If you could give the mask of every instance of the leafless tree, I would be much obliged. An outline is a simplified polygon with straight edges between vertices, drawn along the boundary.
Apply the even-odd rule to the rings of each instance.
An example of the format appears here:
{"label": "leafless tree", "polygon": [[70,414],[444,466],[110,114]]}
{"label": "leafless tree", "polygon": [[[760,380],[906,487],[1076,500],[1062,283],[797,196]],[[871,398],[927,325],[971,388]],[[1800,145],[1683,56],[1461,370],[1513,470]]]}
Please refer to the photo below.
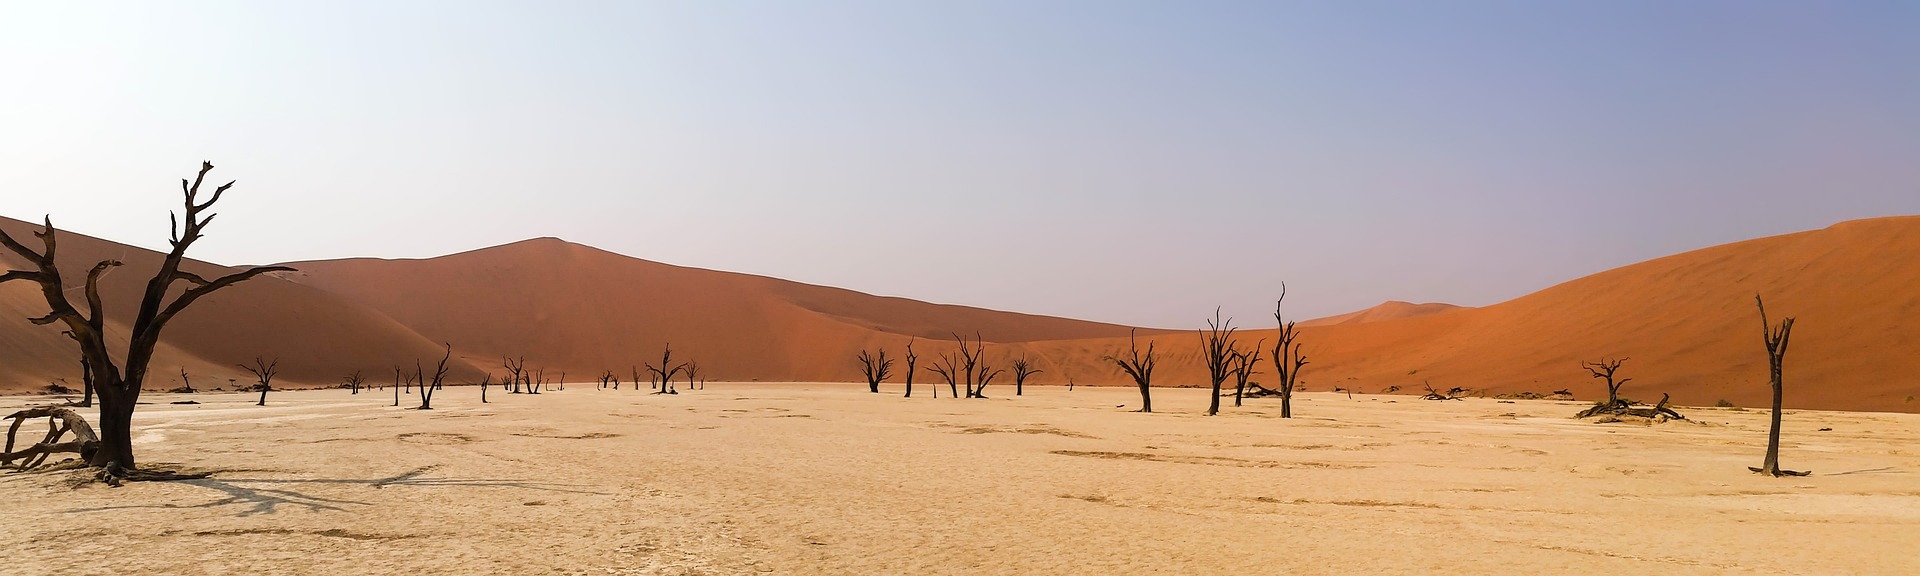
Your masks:
{"label": "leafless tree", "polygon": [[630,366],[631,381],[635,390],[639,390],[638,384],[641,377],[639,370],[637,366]]}
{"label": "leafless tree", "polygon": [[[916,339],[911,337],[907,345],[904,359],[906,363],[905,378],[905,386],[906,390],[904,396],[910,398],[913,386],[913,380],[918,358],[913,349],[913,345]],[[935,393],[937,397],[937,388],[935,388]]]}
{"label": "leafless tree", "polygon": [[610,383],[613,379],[613,373],[609,370],[605,370],[600,376],[598,382],[597,389],[606,389],[610,387]]}
{"label": "leafless tree", "polygon": [[1024,382],[1031,376],[1045,372],[1034,367],[1024,354],[1014,361],[1012,365],[1016,382],[1016,396],[1023,396]]}
{"label": "leafless tree", "polygon": [[544,366],[533,371],[528,377],[526,390],[531,394],[539,394],[545,383],[544,376]]}
{"label": "leafless tree", "polygon": [[439,390],[448,372],[448,364],[451,354],[450,343],[443,343],[446,351],[435,372],[431,377],[431,383],[429,384],[417,360],[416,363],[416,374],[421,380],[421,404],[417,409],[422,410],[431,410],[431,399],[434,392]]}
{"label": "leafless tree", "polygon": [[988,398],[985,394],[985,390],[992,380],[999,375],[1004,373],[1004,369],[998,369],[993,367],[986,360],[982,359],[978,363],[976,383],[974,390],[974,398],[984,399]]}
{"label": "leafless tree", "polygon": [[887,352],[882,348],[877,356],[868,350],[863,350],[857,355],[856,359],[859,364],[860,369],[869,386],[870,393],[879,393],[879,383],[891,376],[891,370],[894,360],[887,358]]}
{"label": "leafless tree", "polygon": [[672,352],[670,342],[665,348],[660,366],[655,366],[649,363],[646,367],[659,381],[659,390],[654,394],[678,394],[672,387],[672,379],[687,367],[685,363],[674,365],[671,360]]}
{"label": "leafless tree", "polygon": [[1275,368],[1279,382],[1282,407],[1282,418],[1291,418],[1291,400],[1302,367],[1309,363],[1301,349],[1298,339],[1295,322],[1285,320],[1282,310],[1286,289],[1283,282],[1281,296],[1276,302],[1276,310],[1274,316],[1279,326],[1278,339],[1275,346],[1271,351],[1271,361]]}
{"label": "leafless tree", "polygon": [[357,395],[363,386],[364,378],[362,371],[356,370],[345,376],[345,383],[349,386],[351,393]]}
{"label": "leafless tree", "polygon": [[1234,406],[1240,407],[1245,396],[1249,382],[1251,376],[1259,373],[1257,369],[1258,364],[1261,359],[1261,353],[1264,349],[1264,339],[1260,339],[1252,350],[1244,351],[1236,351],[1231,360],[1232,366],[1231,370],[1236,382],[1234,399]]}
{"label": "leafless tree", "polygon": [[395,381],[393,386],[394,396],[393,407],[399,407],[399,399],[402,389],[402,382],[403,368],[397,364],[394,368]]}
{"label": "leafless tree", "polygon": [[[182,180],[185,213],[184,224],[175,216],[170,248],[159,269],[146,284],[139,310],[132,323],[124,358],[125,371],[115,364],[107,343],[106,316],[98,285],[103,274],[123,264],[115,260],[100,261],[87,273],[83,288],[87,310],[79,310],[68,300],[69,289],[56,262],[57,232],[48,217],[35,235],[41,240],[42,249],[35,251],[0,230],[0,245],[28,261],[32,270],[10,270],[0,275],[0,284],[18,280],[38,283],[50,313],[31,321],[40,325],[62,322],[71,338],[78,343],[92,377],[100,403],[99,444],[81,457],[91,466],[102,469],[104,479],[114,484],[124,479],[163,480],[180,478],[170,473],[138,471],[132,449],[131,418],[162,330],[172,319],[206,295],[267,273],[292,270],[285,267],[257,267],[211,280],[181,269],[187,250],[198,240],[215,215],[207,213],[234,183],[223,184],[202,202],[199,188],[213,165],[205,162],[193,181]],[[176,281],[191,284],[183,290],[171,290]]]}
{"label": "leafless tree", "polygon": [[1233,327],[1231,318],[1224,321],[1220,320],[1220,309],[1216,308],[1216,316],[1207,321],[1208,326],[1207,330],[1197,330],[1201,341],[1201,352],[1206,362],[1211,389],[1210,402],[1207,415],[1216,415],[1219,409],[1221,390],[1223,383],[1231,375],[1233,359],[1237,354],[1237,342],[1232,338],[1237,329]]}
{"label": "leafless tree", "polygon": [[270,382],[277,372],[277,359],[269,361],[257,356],[254,361],[253,365],[240,364],[239,366],[256,376],[257,382],[256,389],[261,393],[257,406],[265,406],[266,393],[271,390]]}
{"label": "leafless tree", "polygon": [[1431,384],[1423,381],[1423,385],[1428,392],[1420,397],[1423,399],[1440,401],[1451,400],[1461,400],[1464,393],[1469,392],[1467,388],[1454,387],[1444,392],[1439,391],[1432,387]]}
{"label": "leafless tree", "polygon": [[[959,359],[958,354],[942,353],[936,357],[934,361],[929,364],[928,369],[938,375],[949,385],[952,397],[956,398],[960,397],[958,382],[961,377]],[[934,399],[938,397],[937,383],[933,388]]]}
{"label": "leafless tree", "polygon": [[481,399],[483,404],[489,403],[487,397],[487,389],[491,384],[491,373],[487,372],[483,378],[483,381],[479,385],[481,393]]}
{"label": "leafless tree", "polygon": [[1608,398],[1604,405],[1610,409],[1615,408],[1626,408],[1631,405],[1619,397],[1619,390],[1633,378],[1616,379],[1617,372],[1628,358],[1623,357],[1618,359],[1604,358],[1598,361],[1582,362],[1580,366],[1590,372],[1592,378],[1599,379],[1605,379],[1608,391]]}
{"label": "leafless tree", "polygon": [[1105,356],[1107,360],[1115,362],[1118,367],[1135,381],[1142,396],[1142,407],[1139,412],[1151,412],[1150,390],[1152,374],[1158,359],[1154,349],[1154,342],[1150,341],[1148,349],[1143,357],[1137,344],[1137,331],[1130,329],[1130,348],[1127,357]]}
{"label": "leafless tree", "polygon": [[[80,355],[80,363],[82,367],[83,399],[77,403],[68,402],[71,406],[84,407],[93,407],[94,390],[92,370],[85,352],[83,348]],[[71,331],[63,331],[62,335],[78,340]],[[0,234],[5,232],[1,229]]]}
{"label": "leafless tree", "polygon": [[1770,379],[1773,400],[1767,451],[1762,466],[1757,468],[1750,467],[1751,471],[1776,477],[1785,476],[1805,476],[1811,472],[1786,470],[1780,468],[1778,462],[1779,444],[1783,399],[1783,364],[1795,318],[1787,316],[1777,327],[1768,320],[1760,294],[1756,294],[1756,304],[1762,320],[1763,338],[1769,359]]}
{"label": "leafless tree", "polygon": [[506,372],[500,385],[511,394],[522,394],[521,385],[525,375],[526,369],[524,356],[518,358],[508,357],[503,357],[503,365]]}
{"label": "leafless tree", "polygon": [[195,391],[191,386],[189,373],[185,370],[184,366],[179,369],[179,373],[183,386],[176,392],[185,393],[194,393]]}
{"label": "leafless tree", "polygon": [[699,366],[696,361],[688,361],[685,376],[689,379],[689,390],[704,389],[703,381],[698,378]]}
{"label": "leafless tree", "polygon": [[966,389],[966,398],[980,398],[979,392],[976,388],[979,378],[985,372],[981,369],[980,362],[984,355],[984,342],[977,333],[971,348],[967,339],[957,333],[952,333],[959,345],[960,363],[960,375],[964,378]]}

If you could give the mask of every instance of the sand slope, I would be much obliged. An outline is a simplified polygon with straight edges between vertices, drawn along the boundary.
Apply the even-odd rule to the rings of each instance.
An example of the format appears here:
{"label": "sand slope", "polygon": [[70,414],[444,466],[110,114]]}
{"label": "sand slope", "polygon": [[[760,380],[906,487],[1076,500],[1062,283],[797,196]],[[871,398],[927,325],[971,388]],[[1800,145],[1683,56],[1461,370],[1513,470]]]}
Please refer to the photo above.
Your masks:
{"label": "sand slope", "polygon": [[[1442,389],[1458,386],[1500,393],[1570,389],[1584,400],[1604,396],[1605,386],[1577,366],[1580,360],[1611,356],[1631,357],[1621,375],[1635,378],[1624,390],[1630,398],[1652,402],[1668,391],[1680,404],[1711,405],[1722,398],[1747,407],[1770,403],[1766,359],[1753,295],[1764,294],[1773,318],[1798,317],[1787,357],[1788,406],[1824,409],[1920,411],[1920,367],[1920,216],[1845,222],[1826,229],[1752,240],[1688,252],[1595,274],[1494,306],[1378,322],[1309,327],[1303,338],[1310,361],[1303,381],[1312,391],[1348,386],[1371,392],[1396,385],[1413,391],[1428,381]],[[1101,374],[1108,383],[1120,381],[1097,357],[1124,348],[1124,340],[1107,339],[1042,345],[1035,348],[1078,374]],[[1168,385],[1198,385],[1204,382],[1194,334],[1188,333],[1156,337],[1167,358],[1160,374]],[[1273,336],[1270,329],[1244,333],[1247,341]]]}
{"label": "sand slope", "polygon": [[356,300],[381,311],[430,338],[451,340],[462,351],[492,357],[515,355],[586,380],[609,368],[625,379],[635,364],[658,362],[661,349],[670,342],[682,357],[699,361],[712,377],[733,379],[844,380],[854,378],[852,358],[860,348],[885,344],[899,348],[911,337],[946,339],[951,331],[976,332],[998,342],[1096,337],[1126,334],[1122,326],[883,297],[763,277],[654,263],[556,239],[544,238],[431,259],[415,260],[362,259],[291,263],[302,271],[288,278]]}
{"label": "sand slope", "polygon": [[1459,310],[1464,307],[1443,303],[1422,303],[1418,304],[1400,301],[1389,301],[1366,309],[1339,315],[1298,322],[1300,327],[1326,326],[1352,324],[1360,324],[1417,317]]}
{"label": "sand slope", "polygon": [[[273,277],[261,277],[208,296],[168,325],[146,386],[149,390],[178,387],[178,368],[187,368],[197,388],[228,387],[229,377],[249,385],[251,376],[234,365],[261,356],[279,359],[284,383],[329,384],[355,369],[390,377],[392,365],[403,363],[411,369],[415,358],[440,358],[439,346],[379,312],[336,295]],[[77,349],[55,326],[34,326],[25,319],[45,315],[47,306],[36,285],[13,281],[0,289],[0,381],[0,390],[35,389],[61,377],[77,390],[81,381]],[[126,263],[103,278],[102,293],[108,315],[108,332],[115,348],[122,351],[146,281],[163,260],[159,253],[64,231],[60,232],[57,256],[69,286],[80,286],[93,263],[114,258]],[[40,246],[30,232],[38,227],[0,217],[0,227],[37,250]],[[206,277],[239,271],[203,262],[190,262],[185,268]],[[0,261],[11,270],[25,264],[9,252]],[[469,367],[456,363],[454,377],[463,378],[478,375]],[[84,296],[77,291],[68,296],[78,305],[84,305]],[[201,242],[220,241],[216,236]]]}

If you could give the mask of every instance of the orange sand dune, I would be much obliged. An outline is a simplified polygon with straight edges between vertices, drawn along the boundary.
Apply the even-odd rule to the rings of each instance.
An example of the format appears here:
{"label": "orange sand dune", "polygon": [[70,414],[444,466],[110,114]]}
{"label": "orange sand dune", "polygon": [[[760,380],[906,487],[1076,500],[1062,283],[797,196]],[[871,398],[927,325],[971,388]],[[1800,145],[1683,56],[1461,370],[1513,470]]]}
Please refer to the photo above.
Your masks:
{"label": "orange sand dune", "polygon": [[1080,338],[1126,334],[1122,326],[883,297],[756,276],[659,264],[551,238],[544,238],[425,260],[360,259],[291,263],[302,271],[288,278],[360,301],[431,338],[451,340],[457,349],[487,357],[483,364],[498,366],[501,355],[524,356],[530,364],[568,372],[570,380],[589,380],[608,368],[627,381],[634,366],[658,361],[663,347],[671,342],[679,359],[695,359],[714,379],[847,380],[855,378],[852,357],[862,347],[886,345],[898,350],[911,337],[945,340],[951,332],[978,333],[995,342]]}
{"label": "orange sand dune", "polygon": [[[277,383],[315,385],[338,383],[344,374],[359,368],[375,379],[391,378],[392,366],[403,363],[411,369],[416,358],[438,361],[440,347],[377,311],[332,294],[273,277],[261,277],[204,298],[168,325],[146,384],[147,389],[165,389],[179,386],[178,370],[185,367],[197,389],[232,388],[227,379],[250,385],[252,376],[235,365],[258,356],[280,359],[281,375]],[[77,390],[81,381],[77,347],[55,326],[34,326],[26,319],[46,315],[47,307],[37,285],[15,281],[0,288],[0,392],[38,389],[60,378]],[[122,352],[146,281],[159,266],[163,254],[61,230],[57,254],[68,285],[78,287],[93,264],[107,258],[125,262],[101,281],[111,343]],[[38,240],[30,234],[37,226],[1,217],[0,224],[13,236],[38,250]],[[184,267],[207,278],[238,270],[192,261]],[[452,377],[460,379],[479,376],[471,367],[456,361]],[[25,262],[9,253],[0,256],[0,264],[10,269],[25,267]],[[84,297],[77,289],[68,298],[84,306]]]}
{"label": "orange sand dune", "polygon": [[[1582,400],[1605,395],[1604,385],[1579,368],[1579,361],[1610,356],[1631,358],[1621,375],[1634,378],[1623,390],[1631,398],[1652,403],[1668,392],[1681,404],[1709,405],[1723,399],[1745,406],[1768,406],[1767,364],[1753,295],[1764,294],[1773,321],[1793,315],[1797,320],[1786,361],[1786,405],[1800,408],[1920,412],[1920,322],[1920,217],[1897,217],[1846,222],[1821,230],[1758,239],[1693,251],[1599,273],[1493,306],[1388,321],[1305,328],[1303,338],[1310,361],[1302,380],[1311,391],[1350,386],[1370,393],[1393,385],[1418,391],[1424,381],[1443,389],[1457,386],[1497,393],[1570,389]],[[1124,347],[1123,339],[1036,344],[1035,350],[1086,381],[1120,383],[1121,377],[1097,359]],[[1167,356],[1159,380],[1169,385],[1202,385],[1204,381],[1194,333],[1156,336]],[[1244,333],[1245,341],[1273,337],[1269,329]]]}
{"label": "orange sand dune", "polygon": [[1418,304],[1400,301],[1388,301],[1370,308],[1344,314],[1299,322],[1298,327],[1326,326],[1348,324],[1358,324],[1416,317],[1459,310],[1463,307],[1445,303],[1422,303]]}

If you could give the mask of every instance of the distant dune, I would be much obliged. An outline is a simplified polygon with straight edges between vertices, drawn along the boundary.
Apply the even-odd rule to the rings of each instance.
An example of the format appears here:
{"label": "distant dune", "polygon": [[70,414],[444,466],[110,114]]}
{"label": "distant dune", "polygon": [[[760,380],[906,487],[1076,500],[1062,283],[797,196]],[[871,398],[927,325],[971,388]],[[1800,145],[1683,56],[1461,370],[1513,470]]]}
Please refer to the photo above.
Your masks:
{"label": "distant dune", "polygon": [[[462,359],[455,380],[477,379],[481,371],[499,372],[499,356],[515,355],[581,383],[610,368],[623,378],[671,341],[677,357],[698,360],[714,380],[854,381],[853,353],[882,345],[898,358],[908,339],[916,339],[923,369],[934,355],[952,348],[949,332],[985,335],[993,361],[1003,368],[1012,356],[1028,353],[1045,371],[1034,383],[1124,384],[1104,357],[1124,348],[1127,326],[927,303],[749,275],[665,265],[552,239],[538,239],[437,258],[414,260],[361,259],[291,263],[302,271],[256,281],[209,299],[170,329],[150,388],[168,387],[176,365],[212,375],[218,386],[241,373],[231,365],[258,354],[282,357],[290,381],[329,384],[353,368],[388,377],[394,364],[437,358],[437,342],[451,342]],[[1308,389],[1418,390],[1423,382],[1497,393],[1570,389],[1586,400],[1605,390],[1577,366],[1580,360],[1625,355],[1629,397],[1653,402],[1665,391],[1681,404],[1766,404],[1765,363],[1752,296],[1764,293],[1773,316],[1800,319],[1786,360],[1790,407],[1920,412],[1920,335],[1920,216],[1845,222],[1826,229],[1747,241],[1683,253],[1588,276],[1483,309],[1392,301],[1363,311],[1304,322]],[[0,290],[0,340],[8,352],[0,367],[0,390],[36,389],[55,377],[79,381],[72,346],[53,329],[24,322],[44,311],[32,286],[16,283]],[[62,265],[76,275],[98,258],[117,257],[130,263],[106,281],[115,321],[124,322],[156,253],[67,233]],[[1193,332],[1140,331],[1166,355],[1157,382],[1171,387],[1204,384]],[[1272,339],[1270,326],[1251,326],[1243,340]],[[20,221],[0,220],[11,232],[26,233]]]}
{"label": "distant dune", "polygon": [[[393,366],[403,364],[411,369],[416,358],[440,359],[440,344],[422,337],[382,313],[334,294],[273,277],[260,277],[208,296],[168,325],[145,386],[152,390],[179,387],[179,369],[186,368],[196,389],[231,388],[228,378],[249,386],[252,377],[236,365],[258,356],[280,359],[281,383],[332,384],[352,370],[364,370],[372,381],[391,376]],[[0,288],[0,391],[37,390],[60,378],[77,390],[81,381],[77,347],[55,326],[34,326],[26,320],[48,312],[37,285],[14,281]],[[59,234],[58,257],[69,286],[78,286],[88,269],[99,260],[118,259],[126,264],[103,277],[102,294],[107,306],[110,344],[122,351],[146,283],[163,259],[160,253],[64,231]],[[40,246],[31,234],[38,226],[0,217],[0,227],[37,250]],[[238,270],[200,262],[188,262],[187,270],[209,277]],[[477,377],[479,373],[456,359],[451,375],[456,378]],[[26,264],[10,252],[0,256],[0,263],[13,270]],[[85,301],[78,292],[69,296],[76,304]],[[164,235],[164,226],[151,231]]]}
{"label": "distant dune", "polygon": [[626,381],[633,366],[658,361],[662,348],[671,342],[679,358],[697,360],[712,378],[784,380],[852,380],[852,357],[861,347],[887,345],[898,349],[910,338],[945,340],[951,332],[979,333],[996,343],[1125,335],[1123,326],[890,298],[751,275],[674,266],[642,260],[555,239],[544,238],[420,261],[358,259],[291,263],[301,271],[288,278],[356,300],[383,312],[431,339],[452,341],[458,349],[492,358],[525,355],[530,363],[568,371],[571,378],[589,379],[609,368]]}
{"label": "distant dune", "polygon": [[[1692,251],[1595,274],[1493,306],[1383,321],[1316,326],[1304,330],[1303,341],[1311,361],[1302,378],[1311,391],[1350,386],[1370,393],[1393,385],[1416,391],[1427,381],[1442,389],[1458,386],[1498,393],[1571,389],[1581,400],[1604,396],[1604,385],[1579,368],[1579,362],[1609,356],[1631,358],[1621,375],[1634,378],[1623,391],[1631,398],[1652,403],[1668,392],[1681,404],[1710,405],[1722,399],[1749,407],[1771,403],[1755,293],[1764,295],[1774,322],[1789,315],[1798,318],[1786,359],[1787,405],[1802,408],[1920,412],[1920,375],[1920,217],[1896,217],[1846,222],[1821,230],[1758,239]],[[1087,381],[1119,382],[1097,356],[1122,348],[1124,339],[1049,344],[1035,349]],[[1169,385],[1203,381],[1193,333],[1157,337],[1169,359],[1161,371]],[[1243,333],[1247,341],[1273,337],[1269,329]]]}
{"label": "distant dune", "polygon": [[1344,314],[1299,322],[1298,327],[1330,326],[1334,325],[1357,324],[1395,320],[1448,312],[1463,309],[1463,307],[1444,303],[1425,303],[1417,304],[1400,301],[1389,301],[1370,308]]}

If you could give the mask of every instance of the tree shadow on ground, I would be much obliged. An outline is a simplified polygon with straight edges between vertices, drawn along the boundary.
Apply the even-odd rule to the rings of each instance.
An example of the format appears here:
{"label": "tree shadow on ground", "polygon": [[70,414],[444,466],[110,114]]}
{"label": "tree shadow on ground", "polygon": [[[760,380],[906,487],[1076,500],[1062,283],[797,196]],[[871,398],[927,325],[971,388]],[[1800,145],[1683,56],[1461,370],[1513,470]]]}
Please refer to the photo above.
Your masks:
{"label": "tree shadow on ground", "polygon": [[427,466],[389,477],[369,479],[218,478],[211,478],[179,481],[174,483],[211,489],[226,494],[223,498],[199,504],[170,504],[120,505],[73,509],[66,513],[78,513],[141,509],[209,509],[235,505],[247,506],[236,517],[276,513],[285,505],[315,512],[345,511],[345,506],[371,506],[369,502],[316,496],[284,488],[252,487],[241,484],[305,484],[366,486],[377,489],[400,486],[502,488],[596,495],[608,494],[584,489],[577,485],[509,479],[489,479],[433,478],[425,476],[437,466]]}

